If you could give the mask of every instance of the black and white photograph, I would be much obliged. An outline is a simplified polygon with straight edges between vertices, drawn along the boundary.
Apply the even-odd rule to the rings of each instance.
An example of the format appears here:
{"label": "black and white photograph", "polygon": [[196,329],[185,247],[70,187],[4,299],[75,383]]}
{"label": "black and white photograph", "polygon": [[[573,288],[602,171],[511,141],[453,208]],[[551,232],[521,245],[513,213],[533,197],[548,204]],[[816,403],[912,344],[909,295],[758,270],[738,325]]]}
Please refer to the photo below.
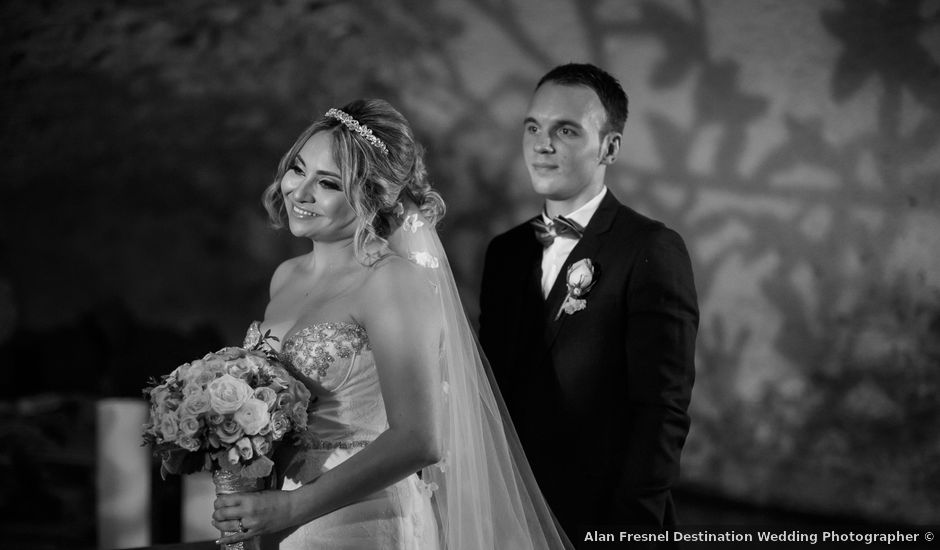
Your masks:
{"label": "black and white photograph", "polygon": [[940,0],[5,0],[0,12],[0,548],[15,550],[468,550],[844,548],[934,549],[940,525]]}

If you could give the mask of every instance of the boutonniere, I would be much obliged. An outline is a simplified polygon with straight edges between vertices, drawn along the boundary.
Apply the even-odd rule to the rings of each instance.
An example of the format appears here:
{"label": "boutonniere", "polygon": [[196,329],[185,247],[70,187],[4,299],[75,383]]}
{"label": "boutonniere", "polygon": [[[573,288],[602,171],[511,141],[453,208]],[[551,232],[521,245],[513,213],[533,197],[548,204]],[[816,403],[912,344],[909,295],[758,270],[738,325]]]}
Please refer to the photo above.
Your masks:
{"label": "boutonniere", "polygon": [[563,312],[569,315],[586,308],[586,300],[584,298],[594,285],[596,281],[595,270],[595,266],[590,259],[585,258],[574,263],[568,268],[566,276],[567,294],[555,318],[556,322]]}

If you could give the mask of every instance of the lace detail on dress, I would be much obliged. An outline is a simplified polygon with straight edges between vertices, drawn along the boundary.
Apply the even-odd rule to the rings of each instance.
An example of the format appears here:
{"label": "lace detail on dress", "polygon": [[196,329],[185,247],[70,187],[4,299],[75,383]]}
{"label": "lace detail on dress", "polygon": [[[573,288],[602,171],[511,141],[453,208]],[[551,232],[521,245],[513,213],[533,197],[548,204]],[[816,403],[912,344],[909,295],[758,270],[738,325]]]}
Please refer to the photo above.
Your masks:
{"label": "lace detail on dress", "polygon": [[424,251],[414,252],[409,253],[408,259],[414,263],[425,268],[436,269],[439,267],[440,263],[438,258]]}
{"label": "lace detail on dress", "polygon": [[365,349],[369,349],[368,337],[364,328],[356,324],[345,322],[323,322],[308,326],[291,336],[284,344],[282,354],[287,361],[294,365],[306,376],[315,379],[324,377],[337,358],[348,359]]}
{"label": "lace detail on dress", "polygon": [[303,446],[310,449],[326,450],[341,449],[361,449],[372,442],[369,440],[354,440],[332,441],[327,441],[314,438],[303,440]]}
{"label": "lace detail on dress", "polygon": [[261,338],[260,321],[253,321],[250,325],[244,338],[242,347],[246,349],[252,349],[260,343]]}

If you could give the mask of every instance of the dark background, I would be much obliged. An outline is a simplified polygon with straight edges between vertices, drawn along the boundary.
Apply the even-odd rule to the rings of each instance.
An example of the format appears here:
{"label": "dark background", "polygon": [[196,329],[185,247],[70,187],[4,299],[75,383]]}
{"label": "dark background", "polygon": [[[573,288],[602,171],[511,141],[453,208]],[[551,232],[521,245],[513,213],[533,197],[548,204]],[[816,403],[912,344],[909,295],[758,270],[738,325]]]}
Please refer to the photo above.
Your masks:
{"label": "dark background", "polygon": [[[427,149],[429,168],[450,209],[440,229],[471,317],[475,319],[482,256],[489,238],[537,212],[521,157],[521,118],[535,82],[549,67],[572,60],[598,63],[620,79],[632,100],[623,153],[608,182],[621,201],[678,229],[691,248],[702,312],[692,428],[684,456],[679,512],[689,522],[783,521],[934,522],[940,515],[940,34],[940,0],[418,1],[68,1],[8,0],[0,4],[0,358],[0,536],[37,545],[94,546],[95,400],[105,397],[137,396],[146,379],[224,344],[239,344],[246,325],[263,315],[270,275],[281,260],[306,250],[305,244],[268,228],[259,198],[283,152],[312,118],[355,97],[385,97],[407,116]],[[559,439],[580,446],[577,433]]]}

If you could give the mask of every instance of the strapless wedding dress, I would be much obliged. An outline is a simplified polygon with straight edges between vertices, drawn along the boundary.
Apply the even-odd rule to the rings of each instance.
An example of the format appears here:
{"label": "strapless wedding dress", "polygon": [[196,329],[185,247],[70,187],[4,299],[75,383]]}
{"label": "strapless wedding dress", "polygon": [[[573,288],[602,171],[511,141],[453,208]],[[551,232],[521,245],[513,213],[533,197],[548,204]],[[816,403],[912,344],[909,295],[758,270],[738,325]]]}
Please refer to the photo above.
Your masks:
{"label": "strapless wedding dress", "polygon": [[[283,490],[291,490],[311,482],[358,452],[389,427],[373,354],[365,328],[346,322],[325,322],[311,325],[295,333],[282,343],[281,356],[312,382],[312,394],[316,399],[307,431],[300,446],[285,445],[278,451],[276,462]],[[280,546],[281,550],[320,549],[410,549],[439,549],[436,519],[433,513],[430,488],[413,474],[402,481],[281,535]],[[260,334],[260,322],[251,324],[246,341],[256,341]]]}

